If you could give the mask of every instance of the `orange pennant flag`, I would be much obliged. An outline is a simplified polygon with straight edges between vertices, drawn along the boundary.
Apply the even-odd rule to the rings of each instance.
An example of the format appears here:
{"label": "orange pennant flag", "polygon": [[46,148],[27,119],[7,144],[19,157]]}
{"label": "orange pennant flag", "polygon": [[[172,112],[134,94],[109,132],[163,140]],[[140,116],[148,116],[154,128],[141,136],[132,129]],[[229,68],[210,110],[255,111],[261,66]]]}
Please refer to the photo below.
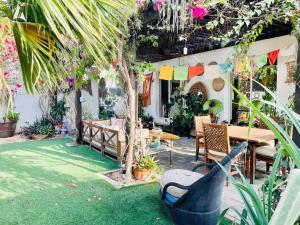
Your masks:
{"label": "orange pennant flag", "polygon": [[196,76],[200,76],[204,74],[204,66],[202,65],[200,66],[193,66],[189,67],[189,73],[188,78],[189,80]]}

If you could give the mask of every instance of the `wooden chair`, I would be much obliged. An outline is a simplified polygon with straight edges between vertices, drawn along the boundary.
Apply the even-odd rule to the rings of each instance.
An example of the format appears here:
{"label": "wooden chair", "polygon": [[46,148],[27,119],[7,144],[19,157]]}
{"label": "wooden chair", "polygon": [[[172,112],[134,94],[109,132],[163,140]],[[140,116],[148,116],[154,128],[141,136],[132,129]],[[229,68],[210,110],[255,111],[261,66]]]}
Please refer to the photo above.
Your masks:
{"label": "wooden chair", "polygon": [[208,114],[208,116],[195,116],[194,118],[195,130],[196,148],[196,162],[199,158],[199,154],[204,155],[204,151],[203,150],[200,154],[200,148],[202,148],[204,147],[203,136],[203,123],[211,123],[211,118]]}
{"label": "wooden chair", "polygon": [[219,125],[217,124],[211,124],[203,123],[203,132],[204,148],[205,158],[207,163],[212,160],[221,161],[222,161],[225,156],[227,156],[230,152],[230,143],[227,126],[226,124]]}
{"label": "wooden chair", "polygon": [[[204,147],[205,157],[206,163],[208,163],[215,160],[220,162],[221,161],[230,153],[231,149],[229,136],[228,131],[228,125],[226,124],[220,124],[222,125],[214,124],[210,124],[204,123],[203,126],[203,133]],[[235,163],[240,162],[243,157],[242,158],[240,154],[234,161]],[[238,171],[234,170],[230,172],[232,175],[237,174],[238,174]]]}

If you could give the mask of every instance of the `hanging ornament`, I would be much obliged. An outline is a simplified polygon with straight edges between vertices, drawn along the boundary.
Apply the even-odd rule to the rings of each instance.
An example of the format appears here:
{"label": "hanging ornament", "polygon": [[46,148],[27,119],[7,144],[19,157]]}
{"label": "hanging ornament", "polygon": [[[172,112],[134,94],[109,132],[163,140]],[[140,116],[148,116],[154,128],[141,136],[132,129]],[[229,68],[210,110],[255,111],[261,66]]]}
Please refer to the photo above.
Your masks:
{"label": "hanging ornament", "polygon": [[159,15],[159,22],[156,26],[160,28],[171,32],[178,33],[184,31],[185,29],[195,25],[195,19],[199,19],[202,20],[208,14],[208,10],[205,5],[204,1],[179,0],[155,0],[154,3],[154,10],[158,11]]}

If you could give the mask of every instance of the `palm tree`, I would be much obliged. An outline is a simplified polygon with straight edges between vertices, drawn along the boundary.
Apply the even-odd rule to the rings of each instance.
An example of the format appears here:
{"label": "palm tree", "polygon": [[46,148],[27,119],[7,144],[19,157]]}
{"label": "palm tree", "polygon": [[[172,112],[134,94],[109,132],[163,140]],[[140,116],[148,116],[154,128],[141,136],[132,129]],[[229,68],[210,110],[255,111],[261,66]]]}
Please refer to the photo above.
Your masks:
{"label": "palm tree", "polygon": [[[118,47],[122,45],[128,33],[127,30],[126,22],[135,11],[135,0],[0,0],[0,18],[6,18],[12,27],[20,61],[23,79],[26,90],[31,93],[35,91],[50,90],[62,80],[64,79],[64,74],[60,74],[57,65],[59,52],[63,50],[70,50],[66,42],[66,38],[74,42],[79,41],[83,46],[85,51],[94,59],[95,63],[100,69],[109,65],[112,59],[116,59],[118,54]],[[132,86],[127,73],[125,74],[126,85]],[[42,79],[45,86],[38,85]],[[128,176],[131,175],[131,168],[128,172]],[[133,135],[130,139],[134,139]],[[129,149],[133,149],[132,145]],[[129,164],[131,167],[131,159]]]}

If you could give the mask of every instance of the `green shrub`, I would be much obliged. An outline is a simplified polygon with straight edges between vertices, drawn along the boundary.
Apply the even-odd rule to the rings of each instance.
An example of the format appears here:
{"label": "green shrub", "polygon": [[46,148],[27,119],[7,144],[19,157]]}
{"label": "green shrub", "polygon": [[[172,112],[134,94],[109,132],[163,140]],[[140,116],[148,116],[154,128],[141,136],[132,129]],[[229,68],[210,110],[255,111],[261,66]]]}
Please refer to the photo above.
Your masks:
{"label": "green shrub", "polygon": [[12,111],[8,111],[8,114],[7,112],[6,117],[9,121],[14,122],[18,122],[19,121],[20,113],[19,113]]}
{"label": "green shrub", "polygon": [[63,120],[63,118],[66,114],[67,108],[66,110],[65,103],[66,103],[64,99],[58,101],[51,107],[50,116],[53,122],[56,126],[59,122],[60,124]]}
{"label": "green shrub", "polygon": [[39,134],[50,136],[53,136],[55,134],[55,130],[53,125],[49,119],[45,118],[41,118],[41,119],[36,121],[33,125],[35,127]]}

